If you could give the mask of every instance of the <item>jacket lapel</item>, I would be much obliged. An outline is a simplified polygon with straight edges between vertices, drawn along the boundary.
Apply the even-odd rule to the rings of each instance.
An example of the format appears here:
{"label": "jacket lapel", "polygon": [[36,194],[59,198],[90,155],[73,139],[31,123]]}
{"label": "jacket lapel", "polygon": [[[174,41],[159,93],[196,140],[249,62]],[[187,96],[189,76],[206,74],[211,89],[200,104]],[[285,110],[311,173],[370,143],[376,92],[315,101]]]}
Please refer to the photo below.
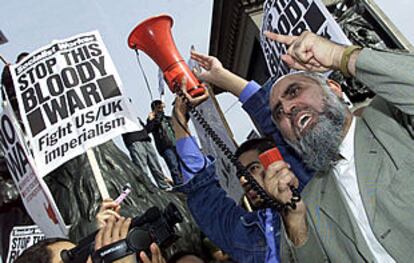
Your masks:
{"label": "jacket lapel", "polygon": [[348,210],[344,202],[342,195],[339,190],[333,173],[331,170],[330,174],[324,175],[324,180],[323,184],[321,188],[320,197],[320,201],[321,211],[327,215],[332,221],[336,223],[337,227],[349,238],[355,242],[356,237],[352,225],[354,222],[352,218],[350,218],[347,212]]}
{"label": "jacket lapel", "polygon": [[[321,187],[322,191],[320,193],[320,200],[321,212],[331,219],[336,224],[335,227],[339,228],[342,233],[350,239],[350,240],[359,251],[362,257],[368,259],[372,257],[372,255],[365,241],[353,216],[351,211],[346,204],[342,194],[339,188],[332,170],[329,175],[325,175],[325,185]],[[338,249],[344,249],[343,247]]]}
{"label": "jacket lapel", "polygon": [[374,220],[376,204],[377,180],[380,173],[382,158],[383,157],[380,153],[380,149],[368,127],[362,119],[357,119],[357,124],[355,138],[355,152],[354,156],[355,160],[355,166],[359,188],[367,215],[372,226]]}

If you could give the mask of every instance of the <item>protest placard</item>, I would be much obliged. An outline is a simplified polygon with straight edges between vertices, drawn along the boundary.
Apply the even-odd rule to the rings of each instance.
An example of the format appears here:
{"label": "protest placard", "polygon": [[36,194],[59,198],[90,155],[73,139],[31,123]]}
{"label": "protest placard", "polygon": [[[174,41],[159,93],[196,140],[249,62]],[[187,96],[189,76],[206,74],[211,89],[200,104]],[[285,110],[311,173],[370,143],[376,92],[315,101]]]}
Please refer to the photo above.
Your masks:
{"label": "protest placard", "polygon": [[24,205],[28,213],[36,224],[49,236],[65,237],[67,233],[67,229],[48,188],[45,183],[41,178],[34,164],[32,157],[29,153],[19,129],[19,125],[9,104],[5,103],[3,106],[3,111],[0,115],[0,141],[8,169],[19,192]]}
{"label": "protest placard", "polygon": [[98,31],[88,32],[63,40],[55,41],[48,45],[33,52],[19,63],[10,67],[19,105],[20,113],[37,168],[45,175],[70,159],[84,153],[87,149],[103,143],[122,133],[142,129],[137,121],[128,98],[123,96],[122,83]]}
{"label": "protest placard", "polygon": [[19,256],[28,248],[37,243],[45,238],[44,234],[37,225],[33,225],[29,226],[15,226],[10,233],[9,246],[8,254],[6,263],[13,263],[17,258]]}
{"label": "protest placard", "polygon": [[325,37],[335,42],[349,45],[350,43],[345,35],[325,6],[320,0],[299,0],[295,1],[281,0],[266,0],[264,4],[264,12],[261,39],[261,44],[269,72],[272,76],[277,78],[286,74],[291,71],[286,64],[281,61],[280,56],[286,53],[286,46],[266,38],[263,34],[264,31],[268,31],[286,35],[299,35],[306,30]]}
{"label": "protest placard", "polygon": [[[244,193],[240,187],[239,180],[236,175],[237,173],[237,169],[228,157],[212,138],[212,135],[206,131],[205,127],[202,125],[192,116],[191,118],[198,136],[202,150],[204,154],[214,156],[216,161],[215,164],[216,172],[221,186],[227,193],[231,197],[238,203]],[[206,122],[210,124],[211,127],[222,141],[227,145],[231,152],[235,152],[236,146],[231,134],[227,128],[226,130],[227,124],[214,95],[210,95],[210,97],[203,103],[197,106],[197,109],[203,117]],[[190,58],[187,63],[191,70],[195,69],[199,70],[200,67],[197,62]],[[191,50],[195,51],[194,46],[191,46]]]}

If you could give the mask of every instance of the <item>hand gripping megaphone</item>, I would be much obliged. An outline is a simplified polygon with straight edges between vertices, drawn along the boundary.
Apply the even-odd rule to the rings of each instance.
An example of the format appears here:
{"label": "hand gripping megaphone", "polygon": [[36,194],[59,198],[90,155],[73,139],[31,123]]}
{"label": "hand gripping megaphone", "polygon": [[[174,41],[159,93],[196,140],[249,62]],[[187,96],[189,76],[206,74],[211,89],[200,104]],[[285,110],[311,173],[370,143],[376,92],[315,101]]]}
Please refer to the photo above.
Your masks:
{"label": "hand gripping megaphone", "polygon": [[171,91],[175,93],[177,86],[180,87],[182,78],[185,77],[187,81],[186,87],[187,91],[193,98],[204,94],[205,87],[193,74],[178,51],[171,34],[171,28],[173,24],[173,19],[169,16],[165,14],[149,18],[138,24],[130,34],[128,38],[128,46],[132,49],[137,50],[141,50],[151,57],[154,62],[160,67],[163,72],[166,81]]}
{"label": "hand gripping megaphone", "polygon": [[[284,160],[283,157],[277,147],[276,147],[266,151],[258,156],[260,162],[263,166],[264,170],[267,170],[270,165],[275,162],[282,160]],[[299,193],[298,189],[291,185],[290,188],[292,195],[291,202],[287,204],[289,206],[296,210],[296,203],[300,201],[301,199],[300,193]]]}

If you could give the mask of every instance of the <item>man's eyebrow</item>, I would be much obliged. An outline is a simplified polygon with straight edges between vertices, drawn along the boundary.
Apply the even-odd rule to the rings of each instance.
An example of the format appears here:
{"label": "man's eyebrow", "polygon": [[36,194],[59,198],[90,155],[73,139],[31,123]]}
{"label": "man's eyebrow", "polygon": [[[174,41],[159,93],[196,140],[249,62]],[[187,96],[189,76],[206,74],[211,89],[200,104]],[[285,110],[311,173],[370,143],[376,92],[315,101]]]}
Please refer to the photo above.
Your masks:
{"label": "man's eyebrow", "polygon": [[283,93],[282,98],[284,98],[289,95],[290,91],[294,88],[296,88],[300,85],[297,83],[292,83],[288,85],[288,86]]}
{"label": "man's eyebrow", "polygon": [[246,169],[248,169],[252,166],[256,164],[260,164],[260,162],[258,161],[252,161],[254,162],[250,162],[246,167]]}
{"label": "man's eyebrow", "polygon": [[[285,91],[283,93],[281,97],[284,98],[288,96],[290,91],[294,88],[298,87],[299,85],[299,84],[295,82],[296,83],[293,83],[289,84]],[[280,101],[279,100],[271,110],[271,113],[275,112],[281,105]]]}

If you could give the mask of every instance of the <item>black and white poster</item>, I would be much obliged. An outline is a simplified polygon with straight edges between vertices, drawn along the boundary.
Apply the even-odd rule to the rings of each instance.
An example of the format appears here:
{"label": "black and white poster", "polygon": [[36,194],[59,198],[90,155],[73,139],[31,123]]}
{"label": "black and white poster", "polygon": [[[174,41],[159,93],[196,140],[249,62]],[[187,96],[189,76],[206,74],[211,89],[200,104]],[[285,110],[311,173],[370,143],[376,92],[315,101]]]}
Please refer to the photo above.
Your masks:
{"label": "black and white poster", "polygon": [[[215,163],[216,173],[218,176],[221,187],[227,192],[227,194],[237,202],[241,199],[243,192],[236,174],[237,174],[237,170],[230,160],[213,140],[210,134],[207,133],[205,128],[193,117],[190,117],[193,123],[199,139],[203,153],[206,155],[214,156],[216,161]],[[214,103],[216,99],[211,97],[211,96],[203,103],[197,106],[197,109],[206,121],[216,133],[221,140],[225,143],[232,153],[234,153],[236,149],[236,145],[231,136],[226,128],[225,120],[222,119],[219,110],[219,106]],[[191,70],[200,68],[199,64],[190,58],[187,62]],[[195,50],[194,46],[191,46],[191,50]]]}
{"label": "black and white poster", "polygon": [[263,34],[264,30],[280,34],[289,35],[299,35],[304,31],[309,31],[325,37],[335,42],[350,45],[349,41],[341,29],[323,3],[319,0],[266,0],[264,4],[264,12],[261,39],[261,44],[270,75],[276,77],[280,77],[290,72],[290,69],[284,64],[280,58],[281,54],[286,54],[286,46],[266,38]]}
{"label": "black and white poster", "polygon": [[34,225],[30,226],[15,226],[12,230],[10,234],[9,249],[6,263],[11,263],[15,261],[19,255],[20,255],[28,248],[42,240],[45,239],[45,236],[38,226]]}
{"label": "black and white poster", "polygon": [[129,101],[123,94],[122,83],[98,31],[88,32],[64,40],[54,41],[50,44],[33,52],[19,63],[10,67],[19,104],[20,113],[38,170],[42,172],[42,177],[67,161],[85,152],[88,148],[96,146],[123,133],[141,129],[137,122]]}
{"label": "black and white poster", "polygon": [[35,166],[34,161],[27,148],[17,121],[11,108],[9,103],[4,103],[2,112],[0,115],[0,141],[6,162],[7,167],[18,190],[24,205],[28,213],[33,220],[48,236],[63,237],[67,235],[68,230],[49,190]]}

